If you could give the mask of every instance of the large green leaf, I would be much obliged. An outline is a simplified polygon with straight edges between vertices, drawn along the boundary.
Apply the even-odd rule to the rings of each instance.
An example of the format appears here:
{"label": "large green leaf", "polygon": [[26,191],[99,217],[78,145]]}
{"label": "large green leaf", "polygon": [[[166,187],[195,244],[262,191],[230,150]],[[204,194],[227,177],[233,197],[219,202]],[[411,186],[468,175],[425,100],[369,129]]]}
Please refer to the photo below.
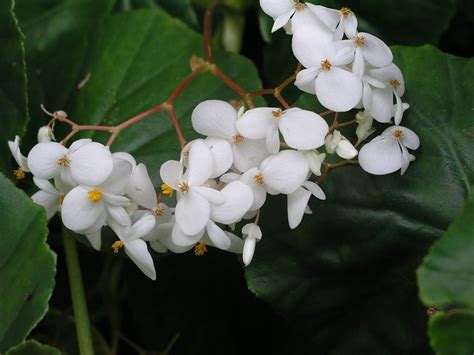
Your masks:
{"label": "large green leaf", "polygon": [[[412,106],[401,123],[417,131],[421,140],[421,147],[415,154],[417,158],[405,175],[371,176],[357,167],[346,167],[331,171],[322,185],[329,199],[323,202],[312,202],[313,215],[306,217],[299,229],[289,232],[275,221],[286,221],[286,212],[281,206],[284,200],[277,201],[279,206],[262,212],[264,238],[257,248],[256,255],[246,274],[249,288],[259,297],[271,303],[289,319],[299,337],[295,343],[307,344],[306,353],[343,354],[413,354],[429,353],[426,336],[426,313],[417,298],[415,271],[429,247],[456,217],[468,194],[470,184],[474,181],[474,137],[473,132],[474,82],[464,79],[474,77],[474,61],[444,54],[431,46],[415,48],[394,47],[396,62],[405,74],[407,93],[404,99]],[[306,100],[311,99],[315,108],[315,97],[305,96]]]}
{"label": "large green leaf", "polygon": [[474,191],[471,191],[471,195],[462,213],[450,227],[441,240],[435,243],[417,272],[420,297],[424,304],[428,306],[433,306],[440,310],[430,321],[429,330],[432,345],[439,354],[452,355],[474,354],[474,265],[473,261],[474,249]]}
{"label": "large green leaf", "polygon": [[13,12],[13,0],[5,0],[0,2],[0,36],[1,40],[0,53],[0,120],[2,127],[0,131],[0,157],[0,171],[6,173],[10,178],[11,174],[11,167],[9,163],[10,152],[6,143],[7,140],[13,140],[16,135],[22,136],[24,132],[28,118],[27,99],[27,83],[23,43],[23,36],[18,26],[16,17]]}
{"label": "large green leaf", "polygon": [[5,355],[59,355],[62,353],[57,349],[48,345],[44,345],[34,340],[29,340],[24,343],[18,345],[9,350]]}
{"label": "large green leaf", "polygon": [[56,256],[45,243],[45,239],[48,232],[45,214],[43,208],[35,205],[29,198],[2,175],[0,175],[0,314],[0,353],[22,341],[42,318],[48,309],[48,301],[52,293],[55,283],[54,279],[56,268]]}

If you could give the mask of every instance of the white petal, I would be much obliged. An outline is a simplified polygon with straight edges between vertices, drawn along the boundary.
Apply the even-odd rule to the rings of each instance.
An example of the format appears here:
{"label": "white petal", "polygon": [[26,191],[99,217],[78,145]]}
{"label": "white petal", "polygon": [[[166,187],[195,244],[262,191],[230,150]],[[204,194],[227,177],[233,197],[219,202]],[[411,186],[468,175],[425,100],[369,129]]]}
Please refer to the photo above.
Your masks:
{"label": "white petal", "polygon": [[130,154],[125,152],[115,152],[117,153],[113,153],[112,156],[114,158],[125,160],[129,162],[134,168],[137,166],[135,158]]}
{"label": "white petal", "polygon": [[144,164],[140,163],[134,170],[129,183],[127,190],[127,195],[141,206],[150,209],[154,209],[157,205],[157,198],[155,190],[150,178],[146,167]]}
{"label": "white petal", "polygon": [[382,135],[392,135],[395,131],[399,130],[402,131],[402,136],[399,138],[402,144],[406,147],[410,149],[415,150],[419,148],[420,142],[419,138],[415,132],[408,128],[401,126],[392,126],[383,131]]}
{"label": "white petal", "polygon": [[40,179],[36,177],[33,177],[33,180],[36,186],[40,189],[51,194],[57,196],[55,197],[59,197],[60,193],[59,192],[49,181],[44,179]]}
{"label": "white petal", "polygon": [[363,81],[363,91],[362,100],[363,106],[368,112],[371,108],[372,102],[372,90],[369,84],[364,80]]}
{"label": "white petal", "polygon": [[250,187],[244,183],[239,181],[234,181],[225,186],[221,191],[225,198],[225,203],[218,205],[211,205],[211,219],[218,223],[222,223],[227,225],[238,222],[250,208],[254,201],[253,193]]}
{"label": "white petal", "polygon": [[400,85],[396,89],[396,90],[400,97],[404,95],[405,89],[405,85],[403,75],[400,69],[393,63],[388,66],[383,68],[375,69],[370,70],[370,75],[376,79],[377,79],[388,86],[391,80],[397,80]]}
{"label": "white petal", "polygon": [[236,122],[236,126],[239,133],[246,138],[253,139],[261,139],[266,137],[269,130],[276,126],[277,126],[277,121],[274,115],[277,111],[279,113],[279,108],[261,107],[246,111]]}
{"label": "white petal", "polygon": [[309,150],[317,148],[324,145],[324,141],[329,129],[328,125],[322,117],[313,112],[295,108],[287,110],[283,113],[279,123],[279,128],[286,143],[291,147],[296,149]]}
{"label": "white petal", "polygon": [[210,206],[209,201],[197,193],[191,190],[183,196],[177,203],[175,212],[176,222],[180,230],[187,235],[195,235],[202,231],[210,218]]}
{"label": "white petal", "polygon": [[193,110],[191,118],[193,127],[195,131],[203,135],[225,139],[229,139],[237,133],[236,131],[235,124],[237,117],[237,113],[234,107],[225,101],[217,100],[208,100],[203,102],[202,102]]}
{"label": "white petal", "polygon": [[376,37],[368,33],[359,33],[358,35],[364,37],[364,45],[360,48],[362,48],[364,57],[367,62],[373,66],[378,67],[383,67],[387,66],[391,63],[393,59],[393,55],[390,49],[383,41]]}
{"label": "white petal", "polygon": [[250,210],[255,210],[260,208],[264,203],[266,199],[266,195],[267,193],[264,187],[260,185],[255,182],[255,176],[261,173],[255,168],[249,170],[242,175],[240,179],[243,183],[250,187],[252,191],[254,200]]}
{"label": "white petal", "polygon": [[198,139],[193,142],[189,151],[189,157],[188,168],[183,179],[191,185],[201,185],[205,183],[210,177],[213,171],[213,159],[211,153],[209,149],[203,140]]}
{"label": "white petal", "polygon": [[276,31],[286,25],[289,21],[291,17],[295,12],[295,10],[294,8],[290,10],[276,17],[276,18],[271,30],[272,33]]}
{"label": "white petal", "polygon": [[291,229],[295,229],[301,222],[307,205],[311,196],[311,192],[303,188],[299,188],[293,193],[288,195],[287,200],[287,207],[288,219],[289,225]]}
{"label": "white petal", "polygon": [[325,200],[326,198],[326,196],[324,192],[319,185],[311,181],[305,181],[302,186],[309,190],[312,194],[312,195],[321,200]]}
{"label": "white petal", "polygon": [[320,70],[319,68],[313,68],[309,69],[304,69],[299,72],[298,73],[295,82],[295,86],[296,86],[301,90],[307,93],[313,94],[314,95],[316,94],[315,87],[315,80]]}
{"label": "white petal", "polygon": [[62,204],[61,213],[63,224],[69,229],[75,231],[86,230],[92,226],[105,215],[105,207],[102,201],[95,203],[88,199],[88,190],[81,186],[78,186],[71,190],[65,197]]}
{"label": "white petal", "polygon": [[371,174],[380,175],[389,174],[398,170],[403,166],[402,152],[396,139],[394,138],[386,138],[382,139],[375,139],[362,147],[359,153],[359,162],[362,169]]}
{"label": "white petal", "polygon": [[149,252],[145,241],[138,239],[132,241],[126,242],[125,247],[124,245],[125,252],[130,258],[145,275],[151,279],[156,281],[156,273],[152,258]]}
{"label": "white petal", "polygon": [[116,223],[121,226],[124,227],[129,227],[131,224],[131,219],[125,208],[121,207],[106,205],[107,211],[108,212],[107,221],[108,224],[112,223]]}
{"label": "white petal", "polygon": [[93,233],[91,233],[86,235],[87,238],[91,245],[94,249],[99,251],[101,248],[101,230],[98,231]]}
{"label": "white petal", "polygon": [[183,166],[180,162],[173,160],[169,160],[162,164],[160,171],[160,176],[163,182],[175,190],[178,189],[178,183],[181,178],[183,174]]}
{"label": "white petal", "polygon": [[401,121],[404,111],[404,106],[402,101],[400,97],[397,93],[398,92],[394,91],[394,95],[396,100],[395,111],[393,115],[394,117],[394,123],[397,125],[399,125]]}
{"label": "white petal", "polygon": [[331,31],[335,31],[336,28],[341,19],[341,13],[337,10],[318,5],[308,4],[309,10],[315,14]]}
{"label": "white petal", "polygon": [[92,140],[88,138],[83,138],[85,139],[81,139],[74,141],[68,149],[68,155],[74,152],[83,146],[87,144],[92,142]]}
{"label": "white petal", "polygon": [[273,154],[278,152],[280,148],[280,139],[278,127],[279,126],[275,125],[267,132],[266,141],[266,150]]}
{"label": "white petal", "polygon": [[372,117],[379,122],[384,123],[389,122],[392,116],[393,98],[393,92],[390,88],[382,89],[378,88],[374,88],[372,91],[372,100],[369,112]]}
{"label": "white petal", "polygon": [[92,186],[96,186],[104,182],[111,174],[113,167],[113,160],[109,149],[100,143],[92,142],[82,146],[73,153],[69,155],[71,161],[70,166],[71,175],[77,183]]}
{"label": "white petal", "polygon": [[260,0],[260,5],[263,11],[268,15],[272,17],[277,17],[282,14],[287,12],[294,8],[294,1],[292,0]]}
{"label": "white petal", "polygon": [[204,227],[199,233],[192,235],[187,235],[182,231],[180,230],[179,225],[175,224],[172,231],[172,241],[175,245],[179,246],[184,247],[190,246],[195,244],[201,239],[204,232]]}
{"label": "white petal", "polygon": [[358,47],[355,52],[354,63],[353,61],[352,67],[352,71],[356,76],[360,78],[363,76],[365,69],[365,63],[363,54],[361,48]]}
{"label": "white petal", "polygon": [[352,11],[348,16],[343,19],[344,23],[344,27],[345,33],[348,38],[352,38],[356,35],[357,31],[358,22],[356,17]]}
{"label": "white petal", "polygon": [[46,216],[48,220],[56,213],[60,205],[59,196],[42,190],[40,190],[31,196],[32,200],[37,204],[43,207],[46,211]]}
{"label": "white petal", "polygon": [[224,250],[228,249],[231,245],[231,242],[229,238],[221,228],[217,226],[214,222],[210,221],[209,221],[206,226],[206,230],[209,237],[212,242],[213,245],[218,248]]}
{"label": "white petal", "polygon": [[403,175],[405,173],[409,166],[410,162],[410,155],[407,149],[401,144],[400,143],[400,147],[402,151],[402,156],[403,164],[401,168],[401,175]]}
{"label": "white petal", "polygon": [[130,232],[126,241],[144,238],[143,237],[152,231],[155,226],[156,222],[156,218],[151,214],[147,213],[137,221],[131,226]]}
{"label": "white petal", "polygon": [[32,148],[28,155],[28,166],[32,173],[39,178],[47,180],[60,175],[61,167],[58,163],[58,160],[64,157],[67,153],[67,149],[59,143],[51,142],[46,142],[44,143],[39,143]]}
{"label": "white petal", "polygon": [[113,169],[111,173],[107,179],[101,184],[101,189],[108,193],[118,195],[122,195],[127,192],[127,188],[130,182],[131,174],[132,176],[133,167],[128,160],[113,158]]}
{"label": "white petal", "polygon": [[149,243],[151,247],[155,252],[160,253],[166,253],[168,250],[168,248],[163,244],[159,241],[157,240],[153,240],[155,241],[150,241]]}
{"label": "white petal", "polygon": [[231,172],[226,174],[225,174],[220,177],[219,180],[221,182],[225,183],[229,183],[233,181],[239,180],[239,179],[241,175],[237,173],[233,173]]}
{"label": "white petal", "polygon": [[8,141],[8,145],[11,152],[13,156],[19,167],[23,169],[26,173],[30,171],[28,167],[27,160],[27,158],[21,153],[19,145],[20,145],[20,138],[17,134],[14,141]]}
{"label": "white petal", "polygon": [[203,197],[207,199],[210,203],[218,205],[222,204],[225,202],[225,198],[224,194],[220,191],[213,188],[202,186],[194,186],[192,189],[193,192],[197,192],[198,193]]}
{"label": "white petal", "polygon": [[260,228],[257,224],[253,223],[248,223],[242,227],[242,231],[241,231],[243,235],[246,235],[251,238],[255,238],[257,240],[261,240],[262,236],[262,233]]}
{"label": "white petal", "polygon": [[103,199],[106,204],[111,206],[120,207],[126,207],[130,204],[130,200],[124,196],[116,195],[105,193],[103,193]]}
{"label": "white petal", "polygon": [[233,154],[231,145],[228,140],[222,139],[209,137],[204,140],[210,151],[213,159],[213,169],[212,173],[211,178],[215,178],[220,176],[229,170],[232,165],[233,161]]}
{"label": "white petal", "polygon": [[251,263],[251,262],[253,258],[255,249],[256,241],[256,239],[254,238],[247,237],[244,242],[243,253],[243,261],[246,267],[247,266]]}
{"label": "white petal", "polygon": [[264,139],[252,140],[254,139],[245,139],[237,144],[232,145],[234,165],[237,170],[244,172],[252,168],[258,167],[264,159],[270,155],[266,147],[266,140]]}
{"label": "white petal", "polygon": [[316,26],[308,24],[300,25],[297,32],[295,32],[292,39],[292,49],[295,56],[302,65],[306,68],[319,68],[321,64],[321,61],[334,56],[329,54],[328,51],[332,38],[332,32],[323,30],[320,26]]}
{"label": "white petal", "polygon": [[345,112],[355,107],[361,99],[362,95],[362,83],[360,79],[351,72],[342,69],[337,67],[333,67],[327,71],[321,71],[316,80],[316,94],[321,104],[331,110],[338,112]]}
{"label": "white petal", "polygon": [[299,152],[290,150],[286,150],[275,155],[261,171],[262,176],[265,184],[277,191],[284,194],[290,194],[297,190],[306,179],[309,169],[308,163],[304,155]]}

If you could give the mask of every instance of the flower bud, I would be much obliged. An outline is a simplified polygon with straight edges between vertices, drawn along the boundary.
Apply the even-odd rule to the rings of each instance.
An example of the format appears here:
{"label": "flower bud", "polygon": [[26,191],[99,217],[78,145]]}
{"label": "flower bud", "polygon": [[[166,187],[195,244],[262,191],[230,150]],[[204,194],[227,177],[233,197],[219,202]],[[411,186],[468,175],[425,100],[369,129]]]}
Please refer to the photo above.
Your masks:
{"label": "flower bud", "polygon": [[37,137],[38,143],[49,142],[56,139],[55,138],[52,129],[48,126],[42,126],[38,131]]}
{"label": "flower bud", "polygon": [[351,159],[357,156],[358,152],[352,144],[346,139],[342,139],[339,143],[337,147],[336,152],[338,156],[344,159]]}
{"label": "flower bud", "polygon": [[336,130],[331,134],[327,135],[325,139],[325,147],[326,151],[330,154],[334,154],[339,143],[342,138],[342,137],[341,133],[337,130]]}
{"label": "flower bud", "polygon": [[375,131],[372,127],[373,123],[373,118],[366,110],[364,111],[357,112],[356,119],[358,125],[356,130],[356,134],[359,142],[363,141]]}
{"label": "flower bud", "polygon": [[311,171],[317,176],[321,176],[321,166],[325,159],[326,155],[325,153],[319,154],[317,150],[311,150],[313,151],[308,151],[304,152],[304,154],[308,162]]}
{"label": "flower bud", "polygon": [[243,261],[246,266],[248,266],[252,260],[254,254],[256,242],[260,240],[262,236],[262,233],[260,228],[257,224],[253,223],[247,223],[242,229],[242,233],[245,240],[243,250]]}

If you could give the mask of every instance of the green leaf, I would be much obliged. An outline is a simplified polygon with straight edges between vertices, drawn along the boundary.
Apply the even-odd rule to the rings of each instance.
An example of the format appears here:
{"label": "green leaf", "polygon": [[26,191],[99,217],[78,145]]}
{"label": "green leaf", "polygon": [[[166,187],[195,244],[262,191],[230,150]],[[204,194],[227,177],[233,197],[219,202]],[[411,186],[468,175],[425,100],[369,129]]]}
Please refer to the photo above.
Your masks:
{"label": "green leaf", "polygon": [[[257,247],[255,259],[245,271],[249,288],[260,298],[270,303],[287,318],[299,337],[295,342],[307,347],[301,353],[347,354],[352,353],[394,354],[429,353],[426,336],[426,311],[418,301],[414,271],[430,246],[454,220],[468,195],[469,187],[474,180],[474,127],[472,117],[474,82],[464,79],[474,77],[474,61],[444,54],[431,46],[415,48],[394,47],[395,61],[405,75],[407,92],[403,99],[411,105],[402,124],[413,129],[420,136],[421,148],[415,152],[416,158],[405,175],[371,176],[357,167],[344,167],[330,172],[322,186],[328,200],[310,203],[314,214],[305,217],[301,226],[293,232],[287,232],[285,200],[281,199],[273,209],[263,210],[262,219],[264,237]],[[307,95],[296,104],[312,102],[311,108],[316,109],[316,98]]]}
{"label": "green leaf", "polygon": [[24,55],[23,40],[23,36],[18,26],[17,20],[13,11],[13,0],[5,0],[0,2],[0,35],[2,43],[0,49],[0,120],[2,127],[0,134],[0,140],[2,143],[0,146],[0,171],[4,172],[8,178],[12,176],[10,161],[11,154],[6,143],[9,140],[13,140],[16,135],[22,136],[25,130],[28,119],[27,98],[27,81]]}
{"label": "green leaf", "polygon": [[43,317],[48,308],[48,301],[52,293],[55,283],[54,278],[56,270],[56,256],[49,248],[45,241],[48,232],[46,218],[43,208],[36,205],[20,190],[16,188],[4,176],[0,174],[0,236],[0,290],[0,353],[23,340]]}
{"label": "green leaf", "polygon": [[44,345],[40,343],[35,340],[29,340],[24,343],[18,345],[10,349],[5,355],[61,355],[61,352],[57,349],[48,345]]}
{"label": "green leaf", "polygon": [[419,268],[417,273],[420,297],[424,304],[428,306],[433,306],[440,311],[429,322],[429,332],[433,348],[440,354],[453,355],[471,355],[474,351],[474,264],[472,258],[474,254],[474,190],[472,190],[470,197],[461,214],[445,233],[442,239],[435,243]]}

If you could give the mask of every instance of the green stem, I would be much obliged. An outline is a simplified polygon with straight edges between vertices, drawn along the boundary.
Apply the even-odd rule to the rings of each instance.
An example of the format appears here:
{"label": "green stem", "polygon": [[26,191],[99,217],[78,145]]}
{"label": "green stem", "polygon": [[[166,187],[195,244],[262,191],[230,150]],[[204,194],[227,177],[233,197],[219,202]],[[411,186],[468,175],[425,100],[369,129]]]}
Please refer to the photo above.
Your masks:
{"label": "green stem", "polygon": [[76,327],[77,338],[79,346],[80,355],[93,355],[94,353],[89,316],[84,291],[80,267],[75,238],[63,227],[63,239],[67,266],[68,274]]}

